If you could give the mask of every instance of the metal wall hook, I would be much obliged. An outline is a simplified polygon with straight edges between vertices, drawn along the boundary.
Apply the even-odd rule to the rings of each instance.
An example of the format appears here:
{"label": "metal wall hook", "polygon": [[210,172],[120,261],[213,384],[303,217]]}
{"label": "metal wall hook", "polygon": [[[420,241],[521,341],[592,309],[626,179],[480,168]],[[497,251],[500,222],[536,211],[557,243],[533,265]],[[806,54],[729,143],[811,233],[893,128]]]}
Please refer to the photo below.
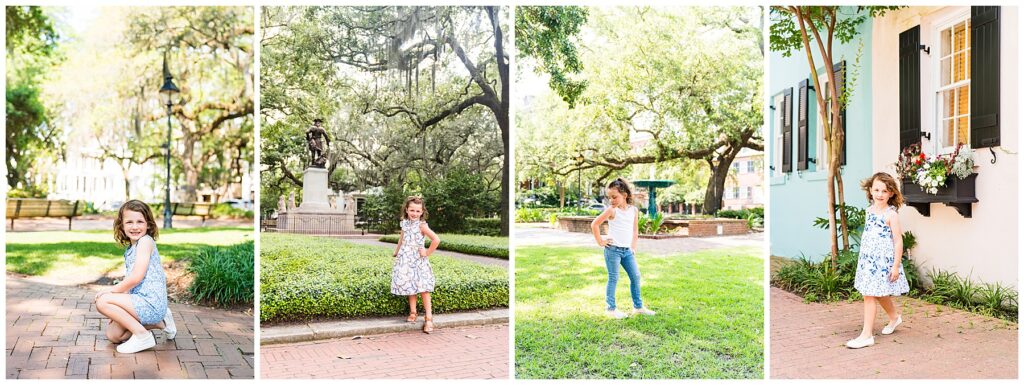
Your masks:
{"label": "metal wall hook", "polygon": [[921,136],[929,140],[931,140],[931,136],[930,132],[922,131],[921,132]]}
{"label": "metal wall hook", "polygon": [[930,55],[930,48],[927,46],[923,44],[919,44],[919,50],[923,50],[925,53]]}
{"label": "metal wall hook", "polygon": [[990,162],[991,164],[995,164],[997,161],[997,157],[995,152],[993,148],[991,147],[989,147],[989,149],[991,153],[993,158],[992,159]]}
{"label": "metal wall hook", "polygon": [[817,158],[813,158],[809,157],[807,159],[808,162],[817,164],[816,159]]}

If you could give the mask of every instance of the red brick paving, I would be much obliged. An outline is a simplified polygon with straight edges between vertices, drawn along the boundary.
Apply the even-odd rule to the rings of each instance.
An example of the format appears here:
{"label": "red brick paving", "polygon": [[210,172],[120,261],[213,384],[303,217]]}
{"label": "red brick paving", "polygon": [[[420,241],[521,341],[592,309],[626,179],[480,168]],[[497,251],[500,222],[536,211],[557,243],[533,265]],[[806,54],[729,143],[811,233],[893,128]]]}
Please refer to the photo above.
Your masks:
{"label": "red brick paving", "polygon": [[903,313],[903,323],[893,335],[883,336],[880,331],[888,321],[881,307],[875,325],[875,346],[855,350],[846,348],[843,343],[861,333],[863,302],[823,304],[803,302],[801,297],[773,286],[770,297],[771,323],[770,342],[771,378],[832,378],[855,379],[867,378],[910,379],[1017,378],[1018,330],[1017,324],[905,297],[894,300]]}
{"label": "red brick paving", "polygon": [[359,339],[346,338],[303,343],[261,346],[261,378],[294,378],[373,379],[396,378],[449,379],[507,379],[509,375],[509,328],[507,324],[435,329],[434,333],[429,335],[419,332],[408,332],[366,336]]}
{"label": "red brick paving", "polygon": [[84,287],[52,285],[36,282],[8,274],[6,278],[6,379],[35,378],[253,378],[253,317],[242,313],[171,303],[178,331],[176,340],[166,341],[162,331],[153,331],[158,340],[155,348],[135,354],[120,354],[114,350],[116,346],[105,338],[106,319],[96,311],[92,302],[95,292]]}

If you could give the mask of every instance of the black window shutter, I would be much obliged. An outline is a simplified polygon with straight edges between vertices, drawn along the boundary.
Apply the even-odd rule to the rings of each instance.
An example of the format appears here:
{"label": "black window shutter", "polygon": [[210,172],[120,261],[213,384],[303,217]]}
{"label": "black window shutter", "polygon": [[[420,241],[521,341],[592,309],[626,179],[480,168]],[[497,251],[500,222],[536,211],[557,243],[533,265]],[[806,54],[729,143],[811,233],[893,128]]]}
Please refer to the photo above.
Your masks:
{"label": "black window shutter", "polygon": [[808,169],[808,86],[808,78],[799,82],[798,88],[797,128],[798,126],[797,163],[797,170],[804,170]]}
{"label": "black window shutter", "polygon": [[793,92],[792,88],[789,88],[784,91],[783,106],[782,110],[783,118],[783,124],[782,131],[783,135],[782,164],[782,172],[787,173],[792,171],[792,92]]}
{"label": "black window shutter", "polygon": [[899,34],[899,124],[900,152],[907,147],[914,144],[920,144],[921,133],[920,60],[920,26],[916,26]]}
{"label": "black window shutter", "polygon": [[[833,66],[834,76],[838,92],[839,100],[842,100],[845,88],[845,61],[841,61]],[[840,157],[841,165],[846,165],[846,149],[850,136],[846,129],[846,106],[842,105],[840,111],[840,126],[844,135],[844,139],[840,151]]]}
{"label": "black window shutter", "polygon": [[1000,138],[1000,37],[999,6],[971,6],[971,59],[970,112],[971,148],[978,148],[1000,146]]}

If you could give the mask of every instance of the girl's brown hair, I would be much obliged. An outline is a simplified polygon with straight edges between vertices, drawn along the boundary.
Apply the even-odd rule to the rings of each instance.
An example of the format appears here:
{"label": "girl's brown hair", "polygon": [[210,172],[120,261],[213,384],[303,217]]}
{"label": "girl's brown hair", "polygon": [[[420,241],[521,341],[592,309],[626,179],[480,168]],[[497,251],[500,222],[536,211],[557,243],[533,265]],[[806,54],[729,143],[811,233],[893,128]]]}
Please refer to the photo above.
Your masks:
{"label": "girl's brown hair", "polygon": [[420,220],[425,221],[427,220],[428,213],[425,207],[424,202],[422,197],[414,196],[410,196],[406,198],[406,199],[402,207],[401,214],[401,219],[409,219],[407,213],[408,206],[411,204],[419,204],[423,211]]}
{"label": "girl's brown hair", "polygon": [[122,246],[128,246],[132,242],[125,232],[123,226],[123,217],[126,210],[138,212],[142,214],[147,224],[147,234],[156,240],[158,236],[158,229],[151,208],[145,203],[138,200],[129,200],[120,207],[114,223],[114,234],[116,242]]}
{"label": "girl's brown hair", "polygon": [[628,182],[621,178],[617,178],[606,187],[610,189],[614,188],[621,193],[626,195],[626,200],[627,204],[632,205],[633,203],[633,196]]}
{"label": "girl's brown hair", "polygon": [[887,190],[892,193],[887,203],[888,205],[896,207],[898,210],[904,203],[904,198],[895,179],[889,174],[885,172],[877,172],[869,178],[864,180],[861,185],[866,194],[869,205],[872,201],[871,188],[875,180],[879,180],[885,184]]}

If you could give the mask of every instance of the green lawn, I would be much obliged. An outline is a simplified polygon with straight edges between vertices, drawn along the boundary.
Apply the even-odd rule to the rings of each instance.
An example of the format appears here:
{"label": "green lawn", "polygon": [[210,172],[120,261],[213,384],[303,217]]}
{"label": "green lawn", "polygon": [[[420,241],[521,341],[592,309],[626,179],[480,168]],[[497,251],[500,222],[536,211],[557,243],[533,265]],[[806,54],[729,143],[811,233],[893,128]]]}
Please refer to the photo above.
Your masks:
{"label": "green lawn", "polygon": [[[89,277],[100,276],[123,265],[123,249],[116,244],[111,230],[90,230],[84,231],[12,232],[6,233],[6,271],[37,276],[72,277],[82,276]],[[194,255],[201,247],[211,245],[231,245],[253,240],[253,227],[212,227],[206,228],[161,230],[156,245],[164,261],[186,259]]]}
{"label": "green lawn", "polygon": [[[473,235],[442,233],[438,235],[442,243],[437,247],[441,250],[453,251],[462,253],[508,259],[509,241],[508,237]],[[396,234],[382,236],[379,240],[382,242],[397,243],[399,236]],[[429,238],[425,238],[425,245],[429,247],[430,243]]]}
{"label": "green lawn", "polygon": [[[660,378],[763,378],[763,259],[759,258],[760,249],[751,247],[713,250],[670,256],[638,255],[642,279],[642,295],[645,305],[659,313],[652,317],[632,317],[619,321],[606,317],[604,296],[607,274],[601,250],[593,248],[541,247],[519,247],[516,256],[515,360],[516,378]],[[619,309],[625,311],[632,309],[625,272],[621,270],[617,298]]]}

